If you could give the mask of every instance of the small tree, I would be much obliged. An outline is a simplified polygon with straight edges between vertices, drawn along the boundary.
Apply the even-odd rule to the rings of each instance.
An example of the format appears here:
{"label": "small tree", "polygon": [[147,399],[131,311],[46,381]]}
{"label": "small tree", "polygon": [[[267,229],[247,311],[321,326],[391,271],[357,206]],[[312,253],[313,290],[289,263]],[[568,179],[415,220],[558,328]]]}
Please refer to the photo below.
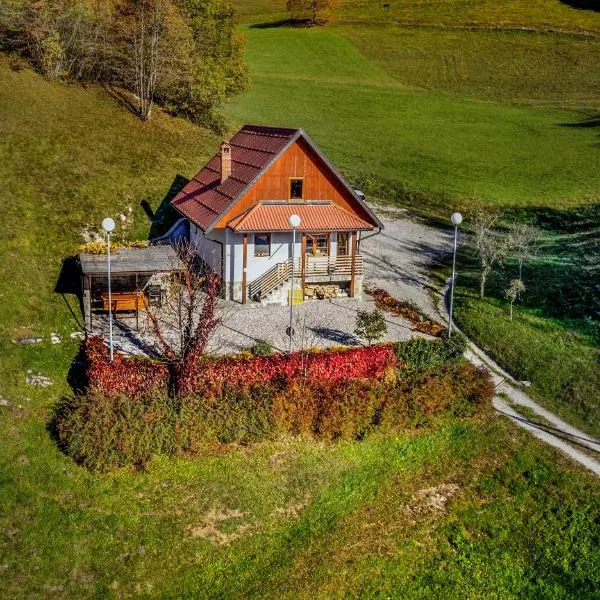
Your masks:
{"label": "small tree", "polygon": [[511,254],[518,260],[518,279],[522,281],[522,270],[524,262],[531,259],[537,254],[541,237],[540,231],[531,225],[527,224],[512,224],[509,229],[509,234],[507,243]]}
{"label": "small tree", "polygon": [[522,280],[518,279],[511,280],[507,289],[504,294],[509,301],[510,311],[510,320],[513,321],[513,305],[515,301],[520,295],[521,293],[525,291],[525,286]]}
{"label": "small tree", "polygon": [[494,226],[501,216],[499,212],[482,208],[478,208],[474,213],[472,219],[472,224],[474,232],[473,246],[479,262],[480,268],[480,298],[484,299],[485,293],[485,288],[487,280],[492,271],[493,266],[505,257],[507,250],[507,245],[506,238],[494,229]]}
{"label": "small tree", "polygon": [[356,327],[354,332],[357,336],[366,340],[369,346],[371,346],[373,342],[378,340],[384,336],[387,332],[387,325],[383,313],[379,309],[375,309],[372,311],[358,311],[356,319]]}
{"label": "small tree", "polygon": [[332,10],[337,6],[339,0],[287,0],[287,9],[290,13],[291,19],[299,21],[305,21],[313,25],[321,25],[327,23],[330,19]]}
{"label": "small tree", "polygon": [[[175,388],[175,393],[190,393],[185,387],[190,380],[189,376],[194,370],[200,358],[205,351],[210,337],[222,320],[217,313],[217,304],[221,287],[220,279],[198,256],[189,242],[180,242],[175,246],[181,261],[181,271],[173,285],[173,289],[161,311],[160,317],[155,311],[148,311],[148,319],[164,358],[172,367],[172,383]],[[173,335],[166,334],[169,329]]]}

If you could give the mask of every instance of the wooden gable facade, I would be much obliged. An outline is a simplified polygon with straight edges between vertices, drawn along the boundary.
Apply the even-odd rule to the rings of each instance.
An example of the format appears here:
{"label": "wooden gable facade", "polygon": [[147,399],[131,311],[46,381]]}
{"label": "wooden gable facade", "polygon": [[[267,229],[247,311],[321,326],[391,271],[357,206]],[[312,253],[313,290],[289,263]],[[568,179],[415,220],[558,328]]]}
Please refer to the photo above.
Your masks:
{"label": "wooden gable facade", "polygon": [[302,201],[330,201],[343,209],[356,215],[367,222],[371,222],[372,218],[355,197],[341,181],[339,177],[301,136],[276,159],[242,197],[226,211],[212,227],[217,228],[226,228],[231,220],[261,202],[284,201],[299,202],[300,200],[291,198],[290,189],[292,179],[302,179]]}

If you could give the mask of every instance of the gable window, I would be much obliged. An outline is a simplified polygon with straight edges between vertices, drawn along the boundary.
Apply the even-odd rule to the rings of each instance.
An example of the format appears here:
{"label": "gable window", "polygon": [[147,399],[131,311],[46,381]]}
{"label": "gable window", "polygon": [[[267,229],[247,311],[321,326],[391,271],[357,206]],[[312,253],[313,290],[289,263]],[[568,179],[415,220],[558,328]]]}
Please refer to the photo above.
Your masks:
{"label": "gable window", "polygon": [[270,256],[271,252],[271,233],[263,233],[259,234],[254,234],[254,257],[266,257]]}
{"label": "gable window", "polygon": [[303,178],[291,178],[290,181],[290,199],[303,199]]}

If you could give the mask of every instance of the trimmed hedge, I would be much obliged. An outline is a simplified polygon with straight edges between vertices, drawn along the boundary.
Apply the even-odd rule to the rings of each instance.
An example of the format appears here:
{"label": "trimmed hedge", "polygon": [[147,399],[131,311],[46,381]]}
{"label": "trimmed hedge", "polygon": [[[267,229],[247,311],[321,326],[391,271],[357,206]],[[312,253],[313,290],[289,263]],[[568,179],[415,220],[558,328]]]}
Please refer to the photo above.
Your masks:
{"label": "trimmed hedge", "polygon": [[447,364],[455,364],[463,360],[463,355],[466,348],[466,339],[458,331],[451,339],[443,338],[432,339],[420,338],[413,338],[407,341],[395,343],[394,348],[398,361],[403,364],[408,371],[415,372],[427,371],[439,366]]}
{"label": "trimmed hedge", "polygon": [[290,383],[280,379],[252,384],[223,385],[218,395],[193,395],[173,400],[164,395],[140,399],[122,396],[114,397],[94,393],[67,401],[57,410],[54,427],[63,449],[78,462],[91,470],[103,472],[124,466],[144,464],[153,454],[188,455],[203,451],[211,444],[252,443],[282,434],[302,435],[324,440],[360,439],[375,429],[394,430],[427,426],[442,415],[469,416],[488,405],[494,391],[488,373],[466,363],[442,366],[434,372],[400,372],[398,377],[385,377],[375,381],[356,379],[339,379],[335,381],[295,380]]}
{"label": "trimmed hedge", "polygon": [[343,350],[328,350],[316,352],[298,352],[265,356],[204,358],[196,365],[178,372],[177,387],[172,380],[176,370],[161,361],[137,357],[126,357],[116,354],[111,364],[108,351],[101,338],[93,337],[85,342],[84,348],[87,365],[88,391],[99,392],[112,398],[122,395],[137,398],[165,394],[172,389],[189,390],[185,395],[201,392],[220,396],[224,385],[252,385],[280,380],[288,382],[299,379],[333,382],[349,379],[377,379],[398,364],[394,348],[391,344],[383,344],[365,348],[354,348]]}
{"label": "trimmed hedge", "polygon": [[86,366],[87,390],[92,393],[100,393],[108,397],[128,396],[134,398],[140,398],[167,393],[169,381],[169,370],[168,365],[160,361],[139,357],[125,357],[117,353],[111,363],[108,350],[100,337],[91,337],[84,342],[84,351]]}

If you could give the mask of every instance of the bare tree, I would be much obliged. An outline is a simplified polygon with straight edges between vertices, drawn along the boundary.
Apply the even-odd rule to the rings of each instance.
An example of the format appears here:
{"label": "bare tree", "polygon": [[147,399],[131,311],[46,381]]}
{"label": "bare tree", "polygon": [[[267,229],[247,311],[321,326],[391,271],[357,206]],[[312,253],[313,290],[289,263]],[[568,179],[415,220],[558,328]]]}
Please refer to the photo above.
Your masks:
{"label": "bare tree", "polygon": [[133,86],[138,99],[139,114],[142,120],[147,120],[150,116],[154,100],[159,72],[162,66],[163,58],[162,54],[164,49],[161,43],[166,31],[166,15],[167,7],[166,0],[136,0],[132,3],[131,25],[130,32],[132,47],[133,75]]}
{"label": "bare tree", "polygon": [[485,298],[485,288],[487,280],[492,271],[493,267],[506,256],[507,248],[506,238],[493,228],[501,216],[498,211],[490,210],[481,207],[475,211],[471,220],[474,233],[473,246],[480,265],[480,298]]}
{"label": "bare tree", "polygon": [[222,320],[217,311],[217,305],[221,287],[220,277],[211,270],[197,254],[194,247],[188,241],[180,241],[174,245],[181,261],[180,270],[175,277],[169,294],[160,310],[152,309],[147,312],[150,326],[164,357],[174,367],[175,383],[178,387],[181,381],[186,381],[188,375],[195,367],[199,359],[205,352],[210,338]]}
{"label": "bare tree", "polygon": [[507,243],[510,253],[514,255],[518,262],[518,280],[522,280],[522,272],[523,264],[537,255],[541,238],[541,232],[533,226],[528,224],[512,224],[509,228],[508,240]]}
{"label": "bare tree", "polygon": [[509,300],[510,306],[510,320],[513,321],[513,305],[515,301],[525,289],[524,282],[518,279],[511,280],[507,289],[505,293],[506,298]]}

